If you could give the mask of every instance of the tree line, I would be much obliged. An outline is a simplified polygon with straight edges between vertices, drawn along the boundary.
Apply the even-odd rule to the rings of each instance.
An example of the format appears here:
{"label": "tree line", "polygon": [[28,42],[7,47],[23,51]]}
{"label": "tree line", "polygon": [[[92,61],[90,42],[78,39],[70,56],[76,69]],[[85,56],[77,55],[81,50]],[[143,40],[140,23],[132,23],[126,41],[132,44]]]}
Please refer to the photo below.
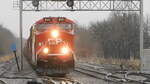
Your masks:
{"label": "tree line", "polygon": [[10,31],[5,27],[1,25],[0,26],[0,55],[3,55],[11,53],[11,47],[12,43],[16,43],[16,39],[17,40],[15,36],[13,35],[11,31]]}
{"label": "tree line", "polygon": [[[87,56],[85,57],[92,56],[107,58],[124,59],[136,58],[139,58],[140,56],[139,49],[140,51],[140,43],[139,45],[140,39],[140,19],[138,14],[134,13],[128,13],[115,12],[111,13],[108,19],[101,21],[93,22],[87,27],[82,26],[78,25],[75,30],[76,30],[76,52],[77,56]],[[149,30],[150,20],[147,16],[145,19],[144,17],[144,48],[150,48],[150,39]]]}

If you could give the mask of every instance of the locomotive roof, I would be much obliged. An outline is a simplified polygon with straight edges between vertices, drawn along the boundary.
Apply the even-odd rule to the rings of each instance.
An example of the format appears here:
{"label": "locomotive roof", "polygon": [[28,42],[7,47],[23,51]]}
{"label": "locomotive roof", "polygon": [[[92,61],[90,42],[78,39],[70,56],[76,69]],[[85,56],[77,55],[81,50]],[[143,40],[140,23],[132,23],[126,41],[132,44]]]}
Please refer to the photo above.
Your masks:
{"label": "locomotive roof", "polygon": [[[45,17],[41,19],[36,22],[35,24],[48,23],[68,23],[73,24],[74,22],[72,20],[68,19],[65,17]],[[50,21],[45,21],[45,19],[50,19]],[[59,21],[59,19],[64,19],[64,21]]]}

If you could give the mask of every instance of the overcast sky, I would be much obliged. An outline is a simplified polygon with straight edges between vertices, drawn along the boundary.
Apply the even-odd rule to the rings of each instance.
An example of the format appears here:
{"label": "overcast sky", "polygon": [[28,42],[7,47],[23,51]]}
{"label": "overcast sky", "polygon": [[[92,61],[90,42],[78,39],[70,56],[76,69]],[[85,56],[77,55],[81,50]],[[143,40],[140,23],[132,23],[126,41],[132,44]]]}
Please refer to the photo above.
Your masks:
{"label": "overcast sky", "polygon": [[[35,12],[37,13],[33,12],[24,12],[23,25],[23,35],[26,39],[28,37],[29,33],[30,26],[38,20],[44,17],[49,16],[59,16],[63,17],[61,16],[67,17],[73,20],[81,25],[85,25],[85,26],[89,24],[91,22],[96,21],[100,21],[106,19],[107,19],[107,18],[109,14],[108,12],[41,12],[43,13]],[[15,35],[16,36],[20,35],[19,34],[19,14],[18,16],[19,12],[18,11],[13,9],[13,3],[12,1],[14,0],[1,0],[0,7],[1,12],[0,13],[0,24],[1,24],[5,27],[12,31]],[[144,0],[144,15],[150,15],[150,0]]]}

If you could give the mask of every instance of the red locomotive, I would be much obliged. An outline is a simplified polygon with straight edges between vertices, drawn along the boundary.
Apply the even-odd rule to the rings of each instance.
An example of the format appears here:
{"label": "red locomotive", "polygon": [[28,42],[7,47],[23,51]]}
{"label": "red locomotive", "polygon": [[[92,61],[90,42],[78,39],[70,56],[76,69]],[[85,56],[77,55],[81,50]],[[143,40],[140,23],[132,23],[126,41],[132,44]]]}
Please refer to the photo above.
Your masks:
{"label": "red locomotive", "polygon": [[25,46],[24,53],[30,64],[35,68],[38,73],[49,75],[59,74],[63,74],[63,75],[68,73],[74,69],[75,54],[74,53],[74,22],[64,17],[46,17],[38,21],[33,25],[32,26],[30,30],[30,35]]}

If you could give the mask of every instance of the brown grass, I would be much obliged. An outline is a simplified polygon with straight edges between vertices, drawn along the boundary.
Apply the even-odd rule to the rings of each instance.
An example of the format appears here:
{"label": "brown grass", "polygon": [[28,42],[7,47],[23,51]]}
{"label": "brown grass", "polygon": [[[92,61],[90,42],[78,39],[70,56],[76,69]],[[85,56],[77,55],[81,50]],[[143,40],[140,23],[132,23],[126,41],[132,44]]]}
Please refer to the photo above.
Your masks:
{"label": "brown grass", "polygon": [[0,62],[6,62],[11,60],[15,57],[14,56],[13,54],[7,54],[9,55],[4,55],[0,57]]}
{"label": "brown grass", "polygon": [[77,57],[77,61],[82,62],[92,63],[101,64],[114,64],[118,65],[122,64],[127,68],[130,70],[139,70],[140,68],[140,60],[138,59],[132,59],[128,60],[120,59],[113,59],[111,58],[107,59],[96,57],[87,57],[89,58],[85,57],[84,58],[82,57],[78,58]]}

